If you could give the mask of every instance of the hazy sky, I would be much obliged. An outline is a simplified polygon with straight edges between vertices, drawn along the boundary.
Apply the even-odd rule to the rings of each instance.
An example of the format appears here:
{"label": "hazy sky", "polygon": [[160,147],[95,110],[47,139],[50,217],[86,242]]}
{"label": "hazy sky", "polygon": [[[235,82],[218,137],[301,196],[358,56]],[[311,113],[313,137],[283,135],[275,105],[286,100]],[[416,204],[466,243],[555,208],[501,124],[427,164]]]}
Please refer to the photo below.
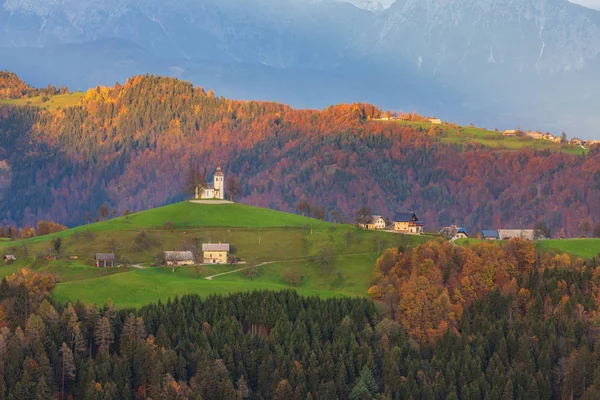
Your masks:
{"label": "hazy sky", "polygon": [[600,0],[570,0],[571,2],[585,6],[590,8],[594,8],[600,10]]}

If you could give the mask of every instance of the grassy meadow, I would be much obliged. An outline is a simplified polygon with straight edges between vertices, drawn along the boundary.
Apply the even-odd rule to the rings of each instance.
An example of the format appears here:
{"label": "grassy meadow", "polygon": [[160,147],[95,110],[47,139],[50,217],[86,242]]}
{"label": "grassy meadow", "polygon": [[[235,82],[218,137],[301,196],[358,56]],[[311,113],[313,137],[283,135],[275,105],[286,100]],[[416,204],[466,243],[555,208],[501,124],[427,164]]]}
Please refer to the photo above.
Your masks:
{"label": "grassy meadow", "polygon": [[[211,294],[227,294],[235,292],[266,289],[270,290],[293,289],[304,295],[317,295],[321,297],[344,296],[364,296],[368,290],[372,269],[378,253],[341,256],[335,257],[327,272],[310,260],[272,263],[259,267],[257,276],[250,277],[242,271],[216,277],[211,280],[205,280],[206,276],[244,266],[208,266],[176,268],[174,273],[167,267],[130,270],[124,273],[82,281],[75,281],[58,284],[52,295],[59,301],[73,301],[80,299],[103,305],[110,297],[118,308],[135,307],[154,301],[165,300],[187,293],[197,293],[204,296]],[[285,275],[296,272],[300,278],[298,284],[290,284]]]}
{"label": "grassy meadow", "polygon": [[[433,238],[428,236],[416,237],[384,232],[365,231],[350,225],[334,224],[296,215],[238,204],[201,204],[184,202],[79,227],[54,234],[20,241],[0,242],[0,252],[15,254],[18,261],[12,264],[0,266],[0,276],[10,274],[23,267],[36,271],[52,273],[58,282],[53,294],[58,301],[82,299],[102,304],[111,297],[118,307],[138,306],[158,299],[166,299],[187,293],[206,295],[213,293],[228,293],[244,290],[294,288],[302,293],[326,296],[341,295],[365,295],[368,288],[372,269],[379,254],[387,248],[397,246],[410,246]],[[234,246],[236,255],[248,263],[231,266],[181,267],[172,273],[170,268],[156,267],[158,254],[163,251],[188,249],[198,252],[202,242],[228,242]],[[119,268],[96,268],[94,258],[96,252],[115,252]],[[264,263],[272,263],[258,267],[258,276],[251,278],[239,272],[206,280],[207,276]],[[47,260],[47,256],[56,255],[51,243],[54,237],[60,237],[62,241],[59,260]],[[292,272],[300,281],[292,285],[284,278]],[[326,266],[315,262],[319,257],[327,259]]]}
{"label": "grassy meadow", "polygon": [[72,107],[78,105],[84,94],[82,91],[69,94],[62,94],[51,96],[50,95],[48,100],[44,102],[44,96],[38,96],[29,98],[17,99],[0,99],[0,104],[23,106],[28,105],[35,106],[52,111],[62,108]]}
{"label": "grassy meadow", "polygon": [[452,127],[446,124],[438,125],[434,125],[429,122],[398,121],[398,123],[419,129],[426,133],[433,127],[439,128],[440,132],[438,139],[444,143],[460,145],[475,144],[479,144],[488,147],[511,150],[527,148],[532,148],[538,150],[542,150],[546,149],[550,151],[561,152],[578,155],[588,152],[579,146],[569,145],[564,145],[543,140],[536,140],[528,138],[516,137],[504,137],[502,132],[493,131],[482,128],[467,126],[460,127],[458,132]]}
{"label": "grassy meadow", "polygon": [[[540,240],[539,243],[542,249],[552,252],[559,253],[567,253],[577,257],[588,258],[597,257],[600,253],[600,239],[596,238],[594,239],[562,239]],[[457,245],[466,247],[471,246],[477,243],[482,243],[486,240],[470,239],[461,239],[456,241]],[[497,241],[494,243],[505,243],[505,241]]]}

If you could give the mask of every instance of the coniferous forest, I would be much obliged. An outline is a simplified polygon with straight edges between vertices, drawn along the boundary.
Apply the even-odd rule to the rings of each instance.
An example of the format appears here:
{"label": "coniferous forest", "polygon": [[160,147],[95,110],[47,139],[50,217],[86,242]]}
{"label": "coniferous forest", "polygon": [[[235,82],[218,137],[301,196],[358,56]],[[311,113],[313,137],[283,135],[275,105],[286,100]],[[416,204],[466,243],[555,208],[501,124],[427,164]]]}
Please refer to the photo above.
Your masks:
{"label": "coniferous forest", "polygon": [[428,243],[409,249],[390,249],[381,256],[374,271],[372,295],[376,302],[366,299],[301,297],[293,291],[240,293],[229,296],[187,296],[135,310],[117,310],[110,300],[104,307],[82,303],[56,304],[49,295],[55,282],[50,275],[23,270],[0,282],[0,399],[320,399],[597,399],[600,395],[600,354],[599,321],[600,265],[597,259],[584,260],[563,256],[540,255],[531,243],[515,239],[507,245],[483,244],[470,249],[456,249],[448,244]]}
{"label": "coniferous forest", "polygon": [[[504,227],[532,227],[539,222],[547,223],[555,237],[591,234],[581,226],[596,226],[600,212],[600,150],[590,150],[585,156],[527,148],[516,151],[497,150],[475,143],[468,145],[444,143],[436,135],[414,127],[372,120],[382,115],[382,111],[368,104],[338,105],[322,110],[298,110],[276,103],[227,100],[183,81],[153,76],[138,76],[121,85],[92,89],[83,95],[79,106],[49,109],[25,105],[0,105],[0,208],[7,211],[0,217],[0,224],[33,227],[39,220],[49,220],[71,226],[94,220],[103,204],[121,214],[126,210],[136,211],[184,199],[186,178],[190,169],[206,168],[209,180],[214,167],[220,163],[227,175],[240,181],[239,200],[249,204],[294,212],[300,200],[326,212],[322,215],[344,215],[349,221],[361,205],[367,204],[377,213],[390,216],[399,211],[414,211],[433,229],[459,223],[471,230]],[[26,96],[32,90],[11,75],[1,92],[10,97]]]}

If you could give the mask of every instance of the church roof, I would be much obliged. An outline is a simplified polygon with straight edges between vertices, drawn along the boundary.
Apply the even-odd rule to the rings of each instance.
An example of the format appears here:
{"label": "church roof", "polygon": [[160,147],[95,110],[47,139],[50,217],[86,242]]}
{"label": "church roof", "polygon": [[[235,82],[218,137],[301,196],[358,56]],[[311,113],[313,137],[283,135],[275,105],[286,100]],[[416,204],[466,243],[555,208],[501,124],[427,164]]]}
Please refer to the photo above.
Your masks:
{"label": "church roof", "polygon": [[222,176],[224,175],[221,169],[220,165],[218,165],[216,171],[214,175],[217,176]]}

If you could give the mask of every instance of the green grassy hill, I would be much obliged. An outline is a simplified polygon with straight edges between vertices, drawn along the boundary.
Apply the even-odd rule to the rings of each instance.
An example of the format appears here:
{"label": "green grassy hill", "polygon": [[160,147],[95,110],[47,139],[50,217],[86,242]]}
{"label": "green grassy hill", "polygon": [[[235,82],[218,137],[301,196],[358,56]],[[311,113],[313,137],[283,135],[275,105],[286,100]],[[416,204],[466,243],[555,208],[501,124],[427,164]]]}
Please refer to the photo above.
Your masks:
{"label": "green grassy hill", "polygon": [[[600,254],[600,239],[553,239],[549,240],[543,240],[539,241],[540,245],[544,250],[559,253],[567,253],[576,256],[586,258],[591,258]],[[456,244],[460,246],[470,246],[476,243],[481,243],[485,240],[471,239],[461,239],[456,241]],[[498,243],[505,243],[505,241],[497,242]]]}
{"label": "green grassy hill", "polygon": [[62,108],[72,107],[78,105],[84,94],[83,92],[75,92],[77,93],[65,94],[61,94],[47,97],[43,96],[37,96],[28,98],[14,99],[0,99],[0,104],[11,105],[24,106],[28,105],[35,106],[52,111]]}
{"label": "green grassy hill", "polygon": [[[201,204],[183,202],[130,215],[75,228],[51,235],[20,241],[0,242],[0,252],[16,254],[18,261],[8,266],[0,266],[0,275],[8,275],[23,267],[54,274],[59,282],[52,294],[61,301],[82,299],[103,305],[109,297],[120,307],[138,306],[159,299],[163,300],[187,293],[206,295],[213,293],[229,293],[242,290],[294,288],[302,293],[325,296],[344,295],[365,295],[369,286],[372,269],[380,252],[392,246],[409,246],[434,238],[429,236],[416,237],[384,232],[365,231],[350,225],[335,224],[286,213],[239,204]],[[199,249],[202,242],[230,242],[236,249],[236,255],[246,260],[247,264],[228,266],[204,266],[179,268],[173,273],[167,267],[155,267],[157,254],[165,250]],[[96,268],[94,262],[95,252],[115,252],[121,267],[109,268]],[[242,271],[217,277],[209,281],[204,277],[265,263],[270,263],[258,267],[258,275],[252,278]],[[62,241],[59,260],[46,260],[46,256],[53,255],[52,240],[59,236]],[[285,278],[289,275],[298,276],[299,281],[293,285]],[[330,260],[324,265],[314,261],[320,257]]]}

